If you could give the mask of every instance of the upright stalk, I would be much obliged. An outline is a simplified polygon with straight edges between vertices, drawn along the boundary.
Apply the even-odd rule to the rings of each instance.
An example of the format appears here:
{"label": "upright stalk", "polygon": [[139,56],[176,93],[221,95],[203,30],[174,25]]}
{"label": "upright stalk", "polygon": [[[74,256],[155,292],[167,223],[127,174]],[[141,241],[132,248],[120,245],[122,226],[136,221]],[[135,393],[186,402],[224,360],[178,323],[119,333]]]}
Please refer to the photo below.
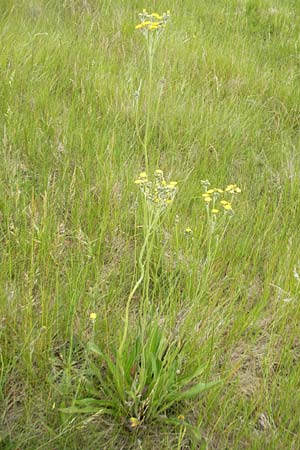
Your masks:
{"label": "upright stalk", "polygon": [[149,139],[150,117],[151,111],[152,89],[152,83],[153,61],[153,40],[151,35],[149,36],[148,37],[148,59],[149,71],[148,84],[147,103],[146,107],[147,109],[146,118],[146,122],[144,140],[144,151],[145,163],[145,167],[146,173],[149,169],[148,146]]}

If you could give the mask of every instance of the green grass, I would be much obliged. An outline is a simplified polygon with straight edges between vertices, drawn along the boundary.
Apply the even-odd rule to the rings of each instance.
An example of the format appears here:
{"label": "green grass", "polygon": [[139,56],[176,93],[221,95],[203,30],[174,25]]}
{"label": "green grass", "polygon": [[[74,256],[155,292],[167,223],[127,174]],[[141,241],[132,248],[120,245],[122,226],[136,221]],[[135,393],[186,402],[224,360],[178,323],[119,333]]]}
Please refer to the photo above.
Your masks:
{"label": "green grass", "polygon": [[[300,272],[299,196],[300,164],[299,2],[295,0],[215,0],[159,1],[159,13],[170,8],[172,17],[154,60],[151,116],[153,129],[148,148],[151,173],[158,166],[171,178],[179,182],[179,191],[160,230],[150,295],[153,305],[165,305],[164,314],[171,327],[181,327],[186,338],[184,362],[191,369],[209,362],[208,380],[224,379],[224,383],[169,412],[170,416],[184,414],[187,422],[196,426],[201,439],[193,445],[187,432],[180,443],[180,427],[170,427],[156,421],[135,432],[128,432],[121,422],[108,417],[103,421],[83,416],[70,421],[60,410],[74,399],[85,362],[85,348],[93,333],[98,345],[108,353],[121,341],[125,307],[137,271],[135,260],[143,242],[141,197],[134,182],[145,163],[136,128],[134,94],[142,80],[138,125],[142,134],[145,122],[148,70],[143,36],[133,30],[141,8],[158,9],[156,2],[93,0],[2,0],[0,7],[0,131],[1,143],[0,204],[1,248],[0,273],[0,449],[178,449],[299,449],[298,431],[300,399],[299,282],[294,275],[294,268]],[[217,252],[207,282],[202,272],[207,249],[205,242],[206,214],[201,196],[203,179],[209,179],[213,187],[235,182],[243,189],[234,206],[235,214]],[[130,310],[129,342],[135,335],[141,291],[135,293]],[[156,121],[154,105],[161,88],[164,79],[162,99]],[[98,313],[94,331],[88,314]],[[192,227],[193,239],[184,236],[185,227]]]}

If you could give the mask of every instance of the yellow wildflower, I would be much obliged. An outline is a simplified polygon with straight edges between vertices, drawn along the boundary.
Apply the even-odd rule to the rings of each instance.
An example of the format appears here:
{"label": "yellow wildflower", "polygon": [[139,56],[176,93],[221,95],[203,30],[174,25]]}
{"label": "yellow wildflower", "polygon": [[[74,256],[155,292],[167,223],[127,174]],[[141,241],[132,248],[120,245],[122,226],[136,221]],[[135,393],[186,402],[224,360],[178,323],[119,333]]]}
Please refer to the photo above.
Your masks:
{"label": "yellow wildflower", "polygon": [[140,421],[136,418],[135,417],[131,417],[128,422],[129,422],[129,424],[132,429],[136,429],[140,424]]}
{"label": "yellow wildflower", "polygon": [[214,208],[210,211],[214,214],[216,214],[220,211],[218,209]]}
{"label": "yellow wildflower", "polygon": [[95,321],[97,317],[97,314],[93,312],[94,313],[90,313],[90,319],[93,321]]}
{"label": "yellow wildflower", "polygon": [[209,189],[207,192],[207,194],[211,194],[214,193],[215,189]]}
{"label": "yellow wildflower", "polygon": [[209,196],[208,196],[204,198],[204,200],[206,203],[210,203],[212,200],[213,199]]}
{"label": "yellow wildflower", "polygon": [[210,197],[210,194],[206,193],[203,193],[202,196],[202,197],[206,198],[204,197]]}
{"label": "yellow wildflower", "polygon": [[145,172],[141,172],[139,176],[141,178],[147,178],[147,173]]}
{"label": "yellow wildflower", "polygon": [[220,202],[221,206],[222,204],[223,206],[228,204],[228,202],[224,200],[221,200]]}
{"label": "yellow wildflower", "polygon": [[225,190],[226,192],[234,190],[237,186],[236,184],[231,184],[229,185],[225,188]]}
{"label": "yellow wildflower", "polygon": [[136,25],[135,29],[138,29],[136,30],[140,29],[147,28],[147,27],[152,25],[152,22],[150,21],[145,21],[143,22],[139,23],[141,24]]}
{"label": "yellow wildflower", "polygon": [[164,18],[157,13],[153,13],[150,15],[158,20],[162,20]]}
{"label": "yellow wildflower", "polygon": [[155,23],[153,23],[149,28],[150,32],[151,30],[155,30],[159,28],[159,25]]}
{"label": "yellow wildflower", "polygon": [[155,175],[163,175],[163,171],[160,169],[156,169],[155,171]]}
{"label": "yellow wildflower", "polygon": [[224,190],[219,188],[216,188],[215,191],[219,193],[224,193]]}
{"label": "yellow wildflower", "polygon": [[232,210],[232,207],[230,203],[226,203],[228,204],[224,205],[224,209],[227,210]]}
{"label": "yellow wildflower", "polygon": [[188,228],[185,228],[184,232],[187,234],[191,234],[192,233],[192,229],[190,227],[186,227]]}
{"label": "yellow wildflower", "polygon": [[183,421],[185,420],[185,416],[183,414],[179,414],[181,415],[178,415],[177,419],[178,417],[178,420]]}

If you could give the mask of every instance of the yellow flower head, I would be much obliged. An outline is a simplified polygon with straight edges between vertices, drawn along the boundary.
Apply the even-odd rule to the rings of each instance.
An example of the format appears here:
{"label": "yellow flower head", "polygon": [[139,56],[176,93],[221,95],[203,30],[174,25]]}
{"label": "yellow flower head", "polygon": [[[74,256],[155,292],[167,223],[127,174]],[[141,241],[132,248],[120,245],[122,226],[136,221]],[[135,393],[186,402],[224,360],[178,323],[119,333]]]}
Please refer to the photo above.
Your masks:
{"label": "yellow flower head", "polygon": [[215,208],[214,208],[210,211],[214,214],[218,214],[219,210]]}
{"label": "yellow flower head", "polygon": [[150,25],[149,30],[152,31],[150,30],[155,30],[159,28],[160,24],[159,26],[159,23],[152,23],[154,24]]}
{"label": "yellow flower head", "polygon": [[140,23],[141,24],[136,25],[135,29],[137,30],[142,29],[148,29],[152,24],[152,22],[150,21],[144,21]]}
{"label": "yellow flower head", "polygon": [[97,317],[97,314],[93,312],[94,313],[90,313],[90,320],[95,321]]}
{"label": "yellow flower head", "polygon": [[158,20],[162,20],[163,18],[163,16],[161,16],[157,13],[152,13],[151,16],[156,19]]}
{"label": "yellow flower head", "polygon": [[228,202],[224,200],[222,200],[221,199],[220,204],[224,206],[228,204]]}
{"label": "yellow flower head", "polygon": [[210,203],[212,200],[213,199],[209,196],[208,196],[204,198],[204,200],[206,203]]}
{"label": "yellow flower head", "polygon": [[140,421],[136,418],[135,417],[131,417],[128,422],[129,422],[130,427],[133,429],[139,428],[137,427],[140,425]]}
{"label": "yellow flower head", "polygon": [[155,171],[155,175],[163,175],[163,171],[160,169],[156,169]]}
{"label": "yellow flower head", "polygon": [[232,207],[230,203],[226,203],[228,204],[224,205],[224,209],[227,210],[232,210]]}
{"label": "yellow flower head", "polygon": [[185,416],[183,414],[179,414],[181,415],[177,415],[179,416],[177,417],[179,421],[184,421],[185,420]]}
{"label": "yellow flower head", "polygon": [[145,172],[141,172],[139,176],[141,178],[147,178],[147,173]]}
{"label": "yellow flower head", "polygon": [[192,229],[190,227],[186,227],[188,228],[185,228],[184,232],[187,234],[191,234],[192,233]]}
{"label": "yellow flower head", "polygon": [[235,184],[232,184],[228,185],[225,189],[226,192],[230,191],[236,188],[237,186]]}

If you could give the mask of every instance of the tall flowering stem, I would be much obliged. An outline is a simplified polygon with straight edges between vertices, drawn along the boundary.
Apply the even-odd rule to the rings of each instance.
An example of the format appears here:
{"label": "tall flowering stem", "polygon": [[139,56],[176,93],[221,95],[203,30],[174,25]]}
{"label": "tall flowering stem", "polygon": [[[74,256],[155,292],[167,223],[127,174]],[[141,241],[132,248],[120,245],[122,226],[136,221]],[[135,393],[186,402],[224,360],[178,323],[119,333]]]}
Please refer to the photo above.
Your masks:
{"label": "tall flowering stem", "polygon": [[[143,306],[147,305],[149,290],[149,283],[150,279],[149,268],[153,246],[153,241],[158,224],[166,210],[172,203],[177,192],[177,182],[173,181],[167,182],[164,177],[163,170],[157,169],[154,174],[154,180],[149,180],[146,172],[140,173],[139,177],[135,180],[135,184],[138,185],[143,196],[144,202],[144,213],[147,212],[146,217],[144,215],[144,241],[138,259],[138,263],[140,275],[132,289],[127,300],[125,312],[125,322],[122,340],[118,351],[119,357],[122,354],[128,333],[129,317],[129,313],[131,302],[138,288],[144,281],[143,298]],[[140,309],[143,311],[143,307]]]}
{"label": "tall flowering stem", "polygon": [[148,146],[150,138],[150,118],[152,98],[153,70],[153,63],[157,45],[160,39],[170,15],[169,11],[160,15],[156,13],[149,14],[145,9],[139,15],[141,22],[135,28],[141,32],[145,39],[147,48],[148,58],[148,77],[147,106],[145,130],[143,142],[145,165],[146,172],[149,168]]}

